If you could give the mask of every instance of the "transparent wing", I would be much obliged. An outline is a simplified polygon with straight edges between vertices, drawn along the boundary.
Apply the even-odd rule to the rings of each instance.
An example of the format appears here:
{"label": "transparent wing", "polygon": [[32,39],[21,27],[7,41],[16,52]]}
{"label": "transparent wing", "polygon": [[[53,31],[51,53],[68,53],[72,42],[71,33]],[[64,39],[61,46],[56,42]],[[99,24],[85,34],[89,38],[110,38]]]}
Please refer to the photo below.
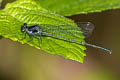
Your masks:
{"label": "transparent wing", "polygon": [[60,25],[58,26],[45,24],[43,25],[44,24],[41,25],[43,32],[45,32],[50,33],[56,35],[64,37],[75,40],[79,41],[83,41],[84,38],[83,33],[80,28],[76,26],[66,25]]}
{"label": "transparent wing", "polygon": [[87,38],[91,36],[94,29],[94,25],[90,22],[77,22],[78,27],[80,27],[83,32],[84,36]]}

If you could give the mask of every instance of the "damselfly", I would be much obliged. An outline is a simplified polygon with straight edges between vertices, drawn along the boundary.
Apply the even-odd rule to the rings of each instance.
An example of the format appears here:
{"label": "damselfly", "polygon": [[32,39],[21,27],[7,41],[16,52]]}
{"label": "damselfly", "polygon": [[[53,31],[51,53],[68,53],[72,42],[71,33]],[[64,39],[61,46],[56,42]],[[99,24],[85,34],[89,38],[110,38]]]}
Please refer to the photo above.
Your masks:
{"label": "damselfly", "polygon": [[[49,25],[49,27],[46,23],[44,26],[44,27],[38,26],[40,25],[27,26],[27,25],[25,22],[21,27],[21,32],[25,33],[24,39],[25,37],[26,39],[26,34],[28,34],[30,38],[30,42],[33,38],[34,37],[38,36],[37,37],[39,41],[39,47],[41,42],[42,44],[42,36],[47,36],[45,37],[49,36],[53,36],[61,39],[65,39],[65,40],[74,42],[79,43],[82,45],[89,46],[96,48],[98,48],[105,51],[110,53],[111,55],[112,51],[112,50],[102,47],[86,43],[87,42],[81,42],[77,40],[75,40],[71,37],[77,37],[74,35],[81,36],[78,34],[82,34],[80,30],[81,30],[80,28],[76,27],[70,27],[68,24],[68,27],[62,27]],[[89,22],[82,22],[77,24],[79,25],[77,26],[80,26],[84,32],[84,35],[88,37],[87,34],[91,33],[92,32],[94,28],[93,24],[92,24]],[[85,29],[83,28],[81,27],[85,27]],[[45,27],[45,25],[46,25],[48,26]],[[62,24],[61,26],[63,26]],[[90,31],[89,29],[90,27]],[[72,33],[73,32],[75,33]]]}

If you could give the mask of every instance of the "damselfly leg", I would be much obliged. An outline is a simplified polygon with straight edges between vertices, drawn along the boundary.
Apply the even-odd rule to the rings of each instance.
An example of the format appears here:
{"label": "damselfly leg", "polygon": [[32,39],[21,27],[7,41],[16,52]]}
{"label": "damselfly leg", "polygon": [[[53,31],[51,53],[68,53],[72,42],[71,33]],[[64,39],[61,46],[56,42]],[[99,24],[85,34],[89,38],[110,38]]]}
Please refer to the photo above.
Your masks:
{"label": "damselfly leg", "polygon": [[39,48],[41,43],[42,45],[42,39],[41,34],[39,37],[35,37],[38,39],[39,46]]}
{"label": "damselfly leg", "polygon": [[31,42],[33,40],[33,36],[31,35],[29,35],[29,38],[28,42]]}
{"label": "damselfly leg", "polygon": [[[24,33],[24,37],[21,39],[19,40],[23,40],[26,39],[26,34],[28,33]],[[22,35],[23,35],[23,34],[22,33]]]}

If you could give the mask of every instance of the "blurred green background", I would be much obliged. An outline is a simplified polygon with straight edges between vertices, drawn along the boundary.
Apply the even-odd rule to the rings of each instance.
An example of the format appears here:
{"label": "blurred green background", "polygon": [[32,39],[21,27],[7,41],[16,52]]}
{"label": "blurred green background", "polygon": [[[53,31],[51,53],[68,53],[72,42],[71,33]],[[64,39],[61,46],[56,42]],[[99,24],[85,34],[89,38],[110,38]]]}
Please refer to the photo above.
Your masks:
{"label": "blurred green background", "polygon": [[[0,40],[0,80],[119,80],[120,70],[120,36],[119,38],[120,32],[120,10],[110,10],[99,13],[83,14],[78,15],[74,15],[70,17],[68,17],[78,22],[91,22],[95,25],[95,29],[91,37],[87,38],[86,42],[93,44],[101,45],[105,47],[109,48],[113,50],[113,53],[110,55],[103,51],[89,47],[87,47],[87,52],[86,50],[87,55],[85,58],[84,64],[80,64],[80,63],[75,61],[64,59],[63,57],[56,55],[51,55],[40,50],[34,48],[27,45],[23,45],[17,42],[14,42],[8,39],[4,39],[4,38]],[[14,1],[12,0],[4,0],[5,1],[1,4],[5,5],[5,3],[9,1]]]}

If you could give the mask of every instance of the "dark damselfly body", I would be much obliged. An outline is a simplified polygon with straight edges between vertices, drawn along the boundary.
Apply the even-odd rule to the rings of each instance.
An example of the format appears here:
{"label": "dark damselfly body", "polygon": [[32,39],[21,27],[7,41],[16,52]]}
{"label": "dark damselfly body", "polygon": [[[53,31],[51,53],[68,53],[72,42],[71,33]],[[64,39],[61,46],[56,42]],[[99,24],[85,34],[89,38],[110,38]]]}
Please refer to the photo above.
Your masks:
{"label": "dark damselfly body", "polygon": [[[110,53],[111,55],[112,51],[112,50],[102,47],[91,44],[85,43],[87,42],[82,42],[69,38],[57,35],[52,33],[46,32],[42,30],[41,26],[38,25],[28,26],[27,25],[25,22],[21,27],[21,32],[25,33],[25,34],[24,38],[26,38],[26,34],[28,34],[30,38],[30,42],[33,38],[34,37],[39,36],[37,37],[39,42],[39,46],[40,48],[40,43],[42,43],[42,36],[47,36],[45,37],[49,36],[53,36],[58,38],[65,39],[65,40],[74,42],[79,43],[82,45],[89,46],[103,50]],[[86,35],[90,33],[91,35],[91,31],[92,32],[94,28],[93,24],[92,24],[88,22],[82,22],[77,24],[79,25],[77,26],[81,26],[86,27],[86,29],[82,28],[84,29],[81,29],[85,31],[84,34],[87,38],[88,36]],[[48,29],[53,31],[57,29]],[[89,29],[89,26],[91,30],[87,30]],[[74,28],[70,28],[68,29],[72,29]]]}

